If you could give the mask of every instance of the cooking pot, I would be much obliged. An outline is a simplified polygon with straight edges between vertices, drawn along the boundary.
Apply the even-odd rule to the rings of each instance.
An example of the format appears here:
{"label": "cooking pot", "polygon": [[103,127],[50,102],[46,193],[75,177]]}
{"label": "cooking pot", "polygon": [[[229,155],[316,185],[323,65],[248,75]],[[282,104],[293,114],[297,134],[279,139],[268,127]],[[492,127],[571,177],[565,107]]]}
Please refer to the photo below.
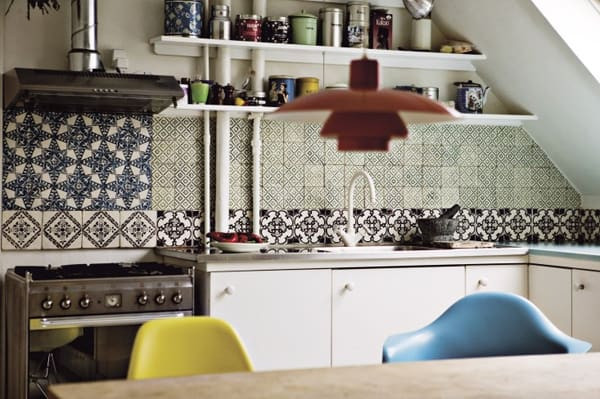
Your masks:
{"label": "cooking pot", "polygon": [[475,83],[471,80],[464,82],[453,82],[457,87],[455,108],[462,113],[482,113],[488,95],[489,87],[484,88],[480,83]]}

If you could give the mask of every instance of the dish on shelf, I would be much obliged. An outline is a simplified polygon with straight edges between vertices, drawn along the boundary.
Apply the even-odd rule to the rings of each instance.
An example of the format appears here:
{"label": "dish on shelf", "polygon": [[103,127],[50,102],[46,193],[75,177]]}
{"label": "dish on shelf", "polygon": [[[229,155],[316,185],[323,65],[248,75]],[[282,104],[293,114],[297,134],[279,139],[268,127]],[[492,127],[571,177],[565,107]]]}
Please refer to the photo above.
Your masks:
{"label": "dish on shelf", "polygon": [[234,253],[241,253],[258,252],[262,249],[268,247],[268,243],[238,243],[224,242],[220,242],[212,241],[211,245],[225,252]]}

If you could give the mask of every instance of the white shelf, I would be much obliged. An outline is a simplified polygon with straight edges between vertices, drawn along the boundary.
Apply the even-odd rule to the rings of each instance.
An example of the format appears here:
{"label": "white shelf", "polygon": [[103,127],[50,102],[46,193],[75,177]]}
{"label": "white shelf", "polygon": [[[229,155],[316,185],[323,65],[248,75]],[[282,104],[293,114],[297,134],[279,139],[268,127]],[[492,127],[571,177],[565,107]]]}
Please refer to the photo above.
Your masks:
{"label": "white shelf", "polygon": [[427,52],[392,50],[384,50],[287,44],[252,42],[171,36],[159,36],[149,40],[156,54],[195,57],[203,57],[203,46],[208,46],[212,48],[230,47],[232,59],[251,60],[252,50],[259,49],[264,50],[266,61],[339,65],[349,65],[350,61],[365,55],[378,60],[381,66],[386,67],[438,70],[475,71],[473,62],[486,60],[486,56],[481,54],[450,54],[434,52]]}
{"label": "white shelf", "polygon": [[[369,2],[371,7],[387,7],[400,8],[404,8],[404,3],[400,0],[370,0]],[[304,1],[316,3],[345,4],[352,0],[302,0]]]}
{"label": "white shelf", "polygon": [[[238,114],[253,113],[274,113],[279,107],[251,106],[238,106],[216,105],[194,104],[188,105],[179,105],[177,108],[171,107],[160,113],[161,116],[200,116],[204,111],[225,112],[230,112]],[[486,125],[505,126],[519,126],[524,122],[538,120],[537,116],[533,115],[497,114],[461,114],[461,119],[449,123]]]}

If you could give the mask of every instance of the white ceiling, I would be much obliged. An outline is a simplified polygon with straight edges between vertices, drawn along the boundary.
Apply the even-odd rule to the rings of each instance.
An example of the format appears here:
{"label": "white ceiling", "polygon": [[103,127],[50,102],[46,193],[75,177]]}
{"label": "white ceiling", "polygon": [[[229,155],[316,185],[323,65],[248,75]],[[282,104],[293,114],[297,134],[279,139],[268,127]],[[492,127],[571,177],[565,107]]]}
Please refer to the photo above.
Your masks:
{"label": "white ceiling", "polygon": [[[582,194],[584,205],[600,207],[600,202],[595,204],[591,201],[600,197],[600,85],[595,77],[574,52],[572,48],[583,54],[585,46],[572,45],[582,32],[590,34],[578,20],[573,24],[574,15],[569,7],[570,3],[584,2],[595,13],[588,0],[501,0],[439,0],[435,3],[433,19],[446,36],[472,41],[487,56],[488,60],[477,63],[478,74],[492,87],[495,93],[511,112],[530,112],[540,116],[538,121],[525,123],[525,128],[576,189]],[[571,41],[571,48],[552,26],[562,30],[568,26],[582,31],[564,35]],[[588,65],[600,64],[600,52],[597,45],[586,53],[594,56],[587,60]],[[533,2],[549,7],[544,16]],[[557,12],[557,7],[561,7],[562,12]]]}

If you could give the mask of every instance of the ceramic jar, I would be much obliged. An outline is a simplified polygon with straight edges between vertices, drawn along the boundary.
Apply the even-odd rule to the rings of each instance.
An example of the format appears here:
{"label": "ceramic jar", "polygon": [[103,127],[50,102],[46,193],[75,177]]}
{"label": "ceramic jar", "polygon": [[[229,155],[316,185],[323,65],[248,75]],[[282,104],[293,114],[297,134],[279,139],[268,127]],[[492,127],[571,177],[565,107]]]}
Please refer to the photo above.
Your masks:
{"label": "ceramic jar", "polygon": [[200,0],[165,0],[164,11],[165,9],[165,18],[164,23],[165,35],[176,35],[198,37],[202,37],[204,3]]}
{"label": "ceramic jar", "polygon": [[311,45],[317,45],[317,17],[302,10],[302,12],[298,14],[290,15],[289,18],[292,32],[291,37],[291,42],[296,44]]}

